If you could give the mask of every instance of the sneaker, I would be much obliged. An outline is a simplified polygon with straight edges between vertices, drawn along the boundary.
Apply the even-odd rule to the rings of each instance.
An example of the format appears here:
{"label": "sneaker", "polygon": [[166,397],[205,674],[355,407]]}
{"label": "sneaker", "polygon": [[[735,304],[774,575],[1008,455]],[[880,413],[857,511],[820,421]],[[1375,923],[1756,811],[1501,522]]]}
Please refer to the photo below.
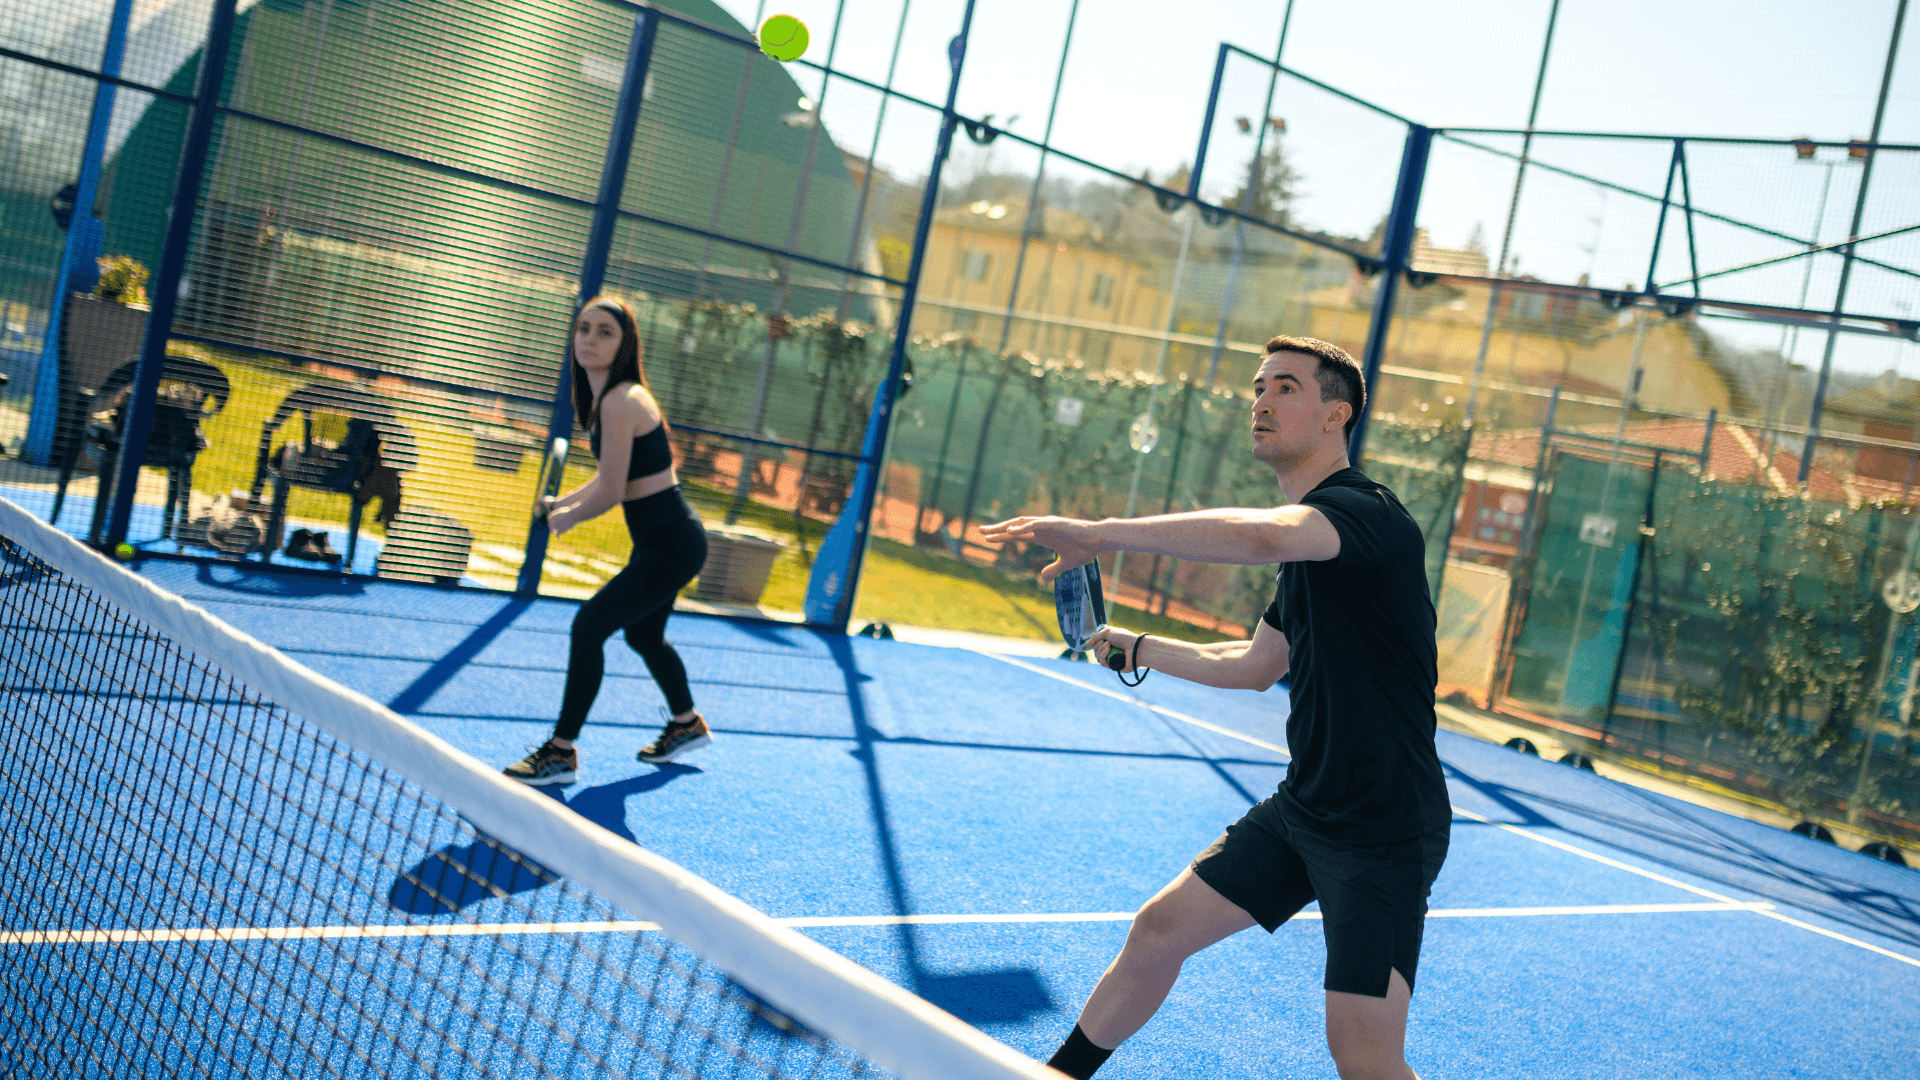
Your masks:
{"label": "sneaker", "polygon": [[506,776],[532,786],[565,785],[575,782],[578,759],[576,749],[561,749],[548,742],[534,749],[527,757],[503,770]]}
{"label": "sneaker", "polygon": [[678,757],[709,745],[712,741],[711,732],[703,718],[697,714],[691,720],[676,723],[669,720],[658,737],[650,744],[638,752],[637,757],[642,762],[660,764],[671,762]]}

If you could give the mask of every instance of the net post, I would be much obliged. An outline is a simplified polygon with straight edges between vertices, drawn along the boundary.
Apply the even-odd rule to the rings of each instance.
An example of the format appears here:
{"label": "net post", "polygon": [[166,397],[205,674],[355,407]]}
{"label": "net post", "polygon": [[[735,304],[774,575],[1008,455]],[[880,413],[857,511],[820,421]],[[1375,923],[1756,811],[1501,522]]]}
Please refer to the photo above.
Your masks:
{"label": "net post", "polygon": [[[620,93],[615,106],[599,191],[583,257],[576,307],[599,293],[602,287],[618,215],[660,15],[654,8],[641,7],[635,16]],[[530,518],[524,555],[516,585],[516,594],[530,597],[538,592],[550,531],[544,522]],[[562,358],[552,405],[546,444],[571,437],[574,424],[571,396],[570,345]]]}
{"label": "net post", "polygon": [[863,563],[869,522],[875,501],[882,459],[891,429],[894,401],[905,364],[918,290],[933,219],[937,209],[942,168],[949,155],[958,117],[956,106],[958,86],[964,64],[975,0],[967,0],[959,32],[949,43],[950,79],[938,136],[917,221],[909,269],[903,289],[888,371],[875,395],[849,500],[822,543],[810,572],[803,613],[808,624],[844,632]]}
{"label": "net post", "polygon": [[125,540],[152,424],[153,411],[197,215],[197,205],[205,176],[218,104],[225,86],[228,60],[237,13],[237,0],[213,0],[192,116],[181,153],[181,168],[176,180],[161,261],[150,296],[151,306],[129,396],[121,438],[120,461],[103,542],[109,548]]}
{"label": "net post", "polygon": [[1376,384],[1397,297],[1399,281],[1408,268],[1415,228],[1415,220],[1433,137],[1433,128],[1409,123],[1393,202],[1381,251],[1381,280],[1373,307],[1362,363],[1368,406],[1360,415],[1350,440],[1349,459],[1357,463],[1362,456]]}

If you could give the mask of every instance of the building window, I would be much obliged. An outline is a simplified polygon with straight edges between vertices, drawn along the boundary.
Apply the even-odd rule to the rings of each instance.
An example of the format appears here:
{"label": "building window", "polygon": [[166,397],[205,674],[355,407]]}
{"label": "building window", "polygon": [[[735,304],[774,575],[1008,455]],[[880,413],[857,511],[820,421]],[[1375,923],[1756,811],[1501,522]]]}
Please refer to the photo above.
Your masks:
{"label": "building window", "polygon": [[1089,298],[1092,304],[1102,307],[1111,307],[1115,280],[1111,275],[1101,274],[1096,274],[1093,279],[1092,286]]}
{"label": "building window", "polygon": [[968,251],[963,257],[962,276],[966,281],[986,281],[991,263],[991,257],[989,253]]}

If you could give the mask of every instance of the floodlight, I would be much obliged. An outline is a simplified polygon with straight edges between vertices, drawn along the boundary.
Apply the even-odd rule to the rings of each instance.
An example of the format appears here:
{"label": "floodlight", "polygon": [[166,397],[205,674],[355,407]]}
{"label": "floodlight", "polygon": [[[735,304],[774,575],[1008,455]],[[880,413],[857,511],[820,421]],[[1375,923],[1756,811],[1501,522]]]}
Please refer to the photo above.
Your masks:
{"label": "floodlight", "polygon": [[1632,304],[1636,298],[1636,294],[1628,291],[1596,290],[1596,297],[1607,309],[1618,311]]}
{"label": "floodlight", "polygon": [[1815,143],[1809,137],[1803,136],[1796,139],[1792,143],[1797,159],[1805,161],[1814,158],[1817,148]]}
{"label": "floodlight", "polygon": [[1870,156],[1874,144],[1862,139],[1851,139],[1848,143],[1848,155],[1850,159],[1864,161]]}
{"label": "floodlight", "polygon": [[1691,313],[1696,302],[1691,299],[1665,296],[1659,296],[1656,301],[1660,310],[1670,318],[1679,318]]}
{"label": "floodlight", "polygon": [[1437,273],[1423,271],[1407,270],[1405,276],[1410,288],[1421,289],[1434,284],[1440,277]]}
{"label": "floodlight", "polygon": [[1235,118],[1234,123],[1238,130],[1242,134],[1249,134],[1252,129],[1252,123],[1249,118],[1243,116]]}
{"label": "floodlight", "polygon": [[1210,227],[1218,228],[1227,222],[1230,215],[1226,210],[1206,204],[1196,202],[1203,223]]}
{"label": "floodlight", "polygon": [[1356,271],[1364,278],[1373,278],[1382,270],[1383,264],[1378,260],[1368,256],[1352,253],[1351,257],[1355,263]]}
{"label": "floodlight", "polygon": [[1171,191],[1155,187],[1154,194],[1156,203],[1163,212],[1170,214],[1177,212],[1185,202],[1185,198]]}
{"label": "floodlight", "polygon": [[1284,118],[1277,116],[1270,116],[1268,119],[1268,124],[1272,130],[1277,133],[1284,134],[1288,128]]}

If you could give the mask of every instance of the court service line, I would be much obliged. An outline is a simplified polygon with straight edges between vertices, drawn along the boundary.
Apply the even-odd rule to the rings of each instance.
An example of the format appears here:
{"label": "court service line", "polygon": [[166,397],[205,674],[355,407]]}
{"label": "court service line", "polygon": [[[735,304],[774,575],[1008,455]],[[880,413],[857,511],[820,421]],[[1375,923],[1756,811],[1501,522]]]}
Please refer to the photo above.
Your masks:
{"label": "court service line", "polygon": [[[1730,905],[1920,968],[1920,959],[1796,919],[1772,909],[1772,905],[1745,905],[1734,898],[1620,861],[1515,825],[1494,821],[1482,815],[1454,806],[1453,811],[1459,815],[1570,853],[1714,900],[1721,905]],[[1156,713],[1289,756],[1288,751],[1274,744],[1221,727],[1012,657],[990,653],[981,653],[986,656],[1104,696],[1146,708]],[[1438,915],[1438,910],[1428,913]]]}
{"label": "court service line", "polygon": [[[1727,904],[1740,904],[1731,897],[1608,857],[1522,827],[1496,821],[1456,806],[1452,808],[1456,814],[1582,857]],[[1772,910],[1772,905],[1749,907],[1757,914],[1918,967],[1919,959],[1799,920]]]}
{"label": "court service line", "polygon": [[1291,761],[1290,753],[1285,747],[1217,725],[1111,689],[1094,685],[1012,656],[983,652],[979,654],[1128,704],[1144,708],[1162,716],[1275,752]]}
{"label": "court service line", "polygon": [[[221,942],[505,936],[659,931],[658,923],[608,920],[575,922],[277,927],[17,931],[0,934],[0,945],[155,944],[214,941]],[[803,917],[775,919],[780,925],[795,928],[993,924],[1070,924],[1132,921],[1134,912],[1092,912],[1084,913],[995,913]],[[1738,902],[1441,909],[1429,910],[1429,918],[1530,917],[1742,911],[1765,911],[1771,904]],[[1319,920],[1318,910],[1296,913],[1297,920]]]}

